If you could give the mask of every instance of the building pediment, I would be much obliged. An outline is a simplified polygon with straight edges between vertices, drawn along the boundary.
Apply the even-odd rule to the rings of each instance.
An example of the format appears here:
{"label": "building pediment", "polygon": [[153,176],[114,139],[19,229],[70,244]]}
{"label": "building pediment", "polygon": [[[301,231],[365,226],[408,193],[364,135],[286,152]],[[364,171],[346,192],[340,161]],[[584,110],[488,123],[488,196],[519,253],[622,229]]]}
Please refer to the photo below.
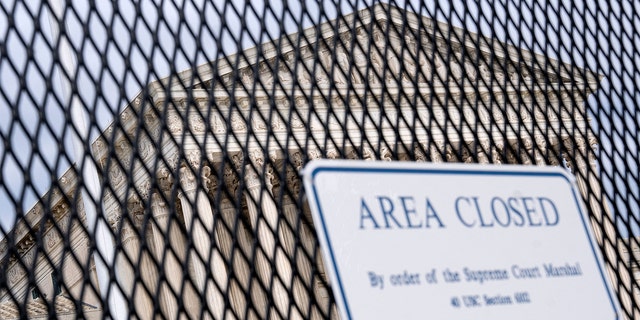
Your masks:
{"label": "building pediment", "polygon": [[[115,123],[118,128],[114,134],[114,125],[110,126],[94,146],[94,152],[100,160],[106,156],[106,145],[120,146],[125,154],[131,147],[121,133],[131,133],[142,125],[151,129],[148,135],[153,140],[158,138],[159,117],[164,117],[170,132],[179,133],[188,128],[195,132],[202,132],[209,119],[211,131],[222,133],[232,129],[242,131],[248,127],[286,130],[285,123],[303,125],[300,115],[292,114],[291,118],[276,116],[270,124],[260,119],[248,120],[242,110],[249,110],[249,104],[263,109],[281,106],[286,109],[293,104],[314,104],[319,110],[331,104],[335,109],[356,99],[359,105],[379,104],[387,97],[402,96],[409,101],[418,93],[423,105],[436,98],[432,106],[439,104],[452,106],[458,118],[467,109],[494,102],[500,105],[518,104],[520,100],[531,105],[552,103],[557,106],[577,98],[581,101],[597,88],[598,79],[595,74],[513,46],[445,24],[387,4],[379,4],[307,29],[211,62],[150,84],[144,94],[134,98]],[[178,112],[167,116],[165,108],[184,109],[184,104],[198,104],[201,114],[182,115]],[[221,114],[202,117],[213,104]],[[500,110],[496,118],[516,117],[506,110]],[[231,104],[237,105],[238,112],[224,112]],[[525,110],[529,118],[535,117],[537,110]],[[156,106],[139,112],[144,104]],[[433,109],[433,116],[447,112]]]}
{"label": "building pediment", "polygon": [[598,79],[593,73],[567,65],[540,55],[415,14],[387,4],[378,4],[333,21],[326,22],[298,33],[287,35],[275,40],[184,72],[179,74],[180,82],[174,77],[158,81],[152,89],[165,91],[167,86],[176,91],[185,91],[185,84],[193,83],[191,89],[237,90],[250,92],[284,90],[296,87],[300,89],[349,86],[386,87],[406,87],[410,86],[429,87],[489,87],[507,89],[511,86],[531,90],[543,79],[550,83],[581,84],[580,88],[590,92],[596,89]]}
{"label": "building pediment", "polygon": [[[153,166],[158,156],[164,156],[162,166],[179,167],[180,160],[174,155],[190,148],[202,148],[208,158],[216,158],[223,149],[227,152],[240,152],[245,140],[263,146],[269,138],[271,147],[292,145],[309,138],[323,142],[327,132],[332,132],[338,141],[348,136],[355,140],[380,141],[381,136],[390,135],[406,141],[446,138],[451,141],[490,137],[488,132],[471,132],[471,126],[455,130],[461,121],[476,123],[480,128],[510,123],[509,128],[494,139],[517,138],[520,126],[527,127],[535,121],[548,121],[550,126],[565,126],[586,132],[584,106],[576,105],[598,87],[596,74],[433,20],[386,4],[377,5],[237,53],[152,83],[124,109],[120,116],[92,146],[102,168],[107,170],[112,185],[123,194],[127,175],[126,170],[134,161],[134,171],[139,173],[140,181],[150,174],[144,165]],[[429,131],[395,127],[394,123],[433,123]],[[364,123],[357,124],[342,112],[329,111],[348,107],[354,119],[363,119]],[[570,105],[572,112],[559,112]],[[543,132],[532,134],[542,140]],[[147,190],[147,186],[140,186],[139,190]]]}

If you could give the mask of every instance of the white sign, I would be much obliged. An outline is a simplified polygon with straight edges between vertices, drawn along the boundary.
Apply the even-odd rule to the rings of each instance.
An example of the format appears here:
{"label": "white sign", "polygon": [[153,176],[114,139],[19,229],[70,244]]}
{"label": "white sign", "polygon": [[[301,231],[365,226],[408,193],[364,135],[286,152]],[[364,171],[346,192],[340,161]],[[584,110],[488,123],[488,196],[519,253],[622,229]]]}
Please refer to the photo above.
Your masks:
{"label": "white sign", "polygon": [[523,167],[518,166],[444,165],[411,163],[320,160],[311,162],[304,170],[304,183],[336,300],[343,319],[618,319],[617,303],[607,283],[606,275],[590,230],[590,225],[573,177],[560,168]]}

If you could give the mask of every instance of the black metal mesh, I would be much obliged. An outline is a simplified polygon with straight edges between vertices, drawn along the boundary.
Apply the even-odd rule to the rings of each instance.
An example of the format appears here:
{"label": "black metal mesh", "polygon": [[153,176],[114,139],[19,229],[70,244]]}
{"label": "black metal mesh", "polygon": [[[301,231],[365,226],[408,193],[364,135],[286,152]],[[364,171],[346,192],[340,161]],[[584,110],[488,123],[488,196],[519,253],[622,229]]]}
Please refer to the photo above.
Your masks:
{"label": "black metal mesh", "polygon": [[0,318],[52,317],[121,318],[338,318],[298,171],[311,159],[320,158],[542,165],[563,166],[575,174],[614,288],[626,318],[639,317],[638,267],[640,223],[639,130],[637,9],[634,2],[552,3],[529,1],[481,2],[269,2],[181,1],[53,2],[0,0],[0,237]]}

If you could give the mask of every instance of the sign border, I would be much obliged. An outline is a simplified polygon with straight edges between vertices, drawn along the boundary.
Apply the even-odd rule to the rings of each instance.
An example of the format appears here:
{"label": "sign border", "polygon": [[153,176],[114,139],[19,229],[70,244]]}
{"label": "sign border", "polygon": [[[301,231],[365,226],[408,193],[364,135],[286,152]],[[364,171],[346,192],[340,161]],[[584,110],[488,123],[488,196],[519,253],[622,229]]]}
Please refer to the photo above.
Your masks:
{"label": "sign border", "polygon": [[351,172],[387,174],[401,173],[405,174],[409,173],[422,174],[472,175],[523,176],[529,176],[561,178],[569,184],[582,224],[584,234],[587,238],[600,273],[600,278],[604,284],[615,319],[619,319],[619,310],[604,272],[602,260],[599,253],[594,246],[596,243],[586,217],[582,202],[579,198],[575,177],[559,167],[522,166],[512,165],[502,165],[498,166],[484,165],[475,165],[451,163],[444,164],[424,163],[420,166],[410,162],[405,163],[399,162],[340,160],[317,159],[308,163],[302,171],[306,194],[312,194],[313,204],[317,209],[317,215],[322,226],[322,236],[321,241],[325,246],[335,272],[330,273],[333,281],[338,283],[332,283],[331,286],[338,285],[340,297],[334,297],[339,304],[343,305],[343,309],[346,319],[352,319],[351,313],[337,264],[335,259],[333,246],[327,230],[324,216],[315,184],[316,177],[324,172]]}

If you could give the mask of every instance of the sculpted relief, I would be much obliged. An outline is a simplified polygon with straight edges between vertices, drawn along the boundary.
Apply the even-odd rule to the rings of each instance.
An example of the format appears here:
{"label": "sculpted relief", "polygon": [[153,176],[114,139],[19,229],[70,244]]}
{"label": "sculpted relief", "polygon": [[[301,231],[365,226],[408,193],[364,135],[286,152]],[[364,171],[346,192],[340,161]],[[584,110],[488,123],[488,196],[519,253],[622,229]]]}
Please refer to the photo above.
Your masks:
{"label": "sculpted relief", "polygon": [[311,85],[322,87],[333,84],[337,86],[358,85],[380,85],[384,83],[390,86],[415,84],[422,85],[470,85],[475,84],[479,86],[527,84],[531,82],[530,75],[533,71],[506,61],[497,61],[480,52],[470,43],[468,49],[461,45],[453,45],[447,40],[438,38],[434,39],[425,35],[416,36],[413,30],[408,30],[403,39],[394,29],[386,33],[376,26],[370,34],[365,26],[352,33],[348,32],[336,37],[329,37],[316,45],[301,48],[297,51],[292,51],[258,62],[257,67],[249,66],[225,76],[221,77],[224,85],[230,88],[236,80],[237,86],[249,91],[265,89],[285,89],[295,85],[305,88]]}

